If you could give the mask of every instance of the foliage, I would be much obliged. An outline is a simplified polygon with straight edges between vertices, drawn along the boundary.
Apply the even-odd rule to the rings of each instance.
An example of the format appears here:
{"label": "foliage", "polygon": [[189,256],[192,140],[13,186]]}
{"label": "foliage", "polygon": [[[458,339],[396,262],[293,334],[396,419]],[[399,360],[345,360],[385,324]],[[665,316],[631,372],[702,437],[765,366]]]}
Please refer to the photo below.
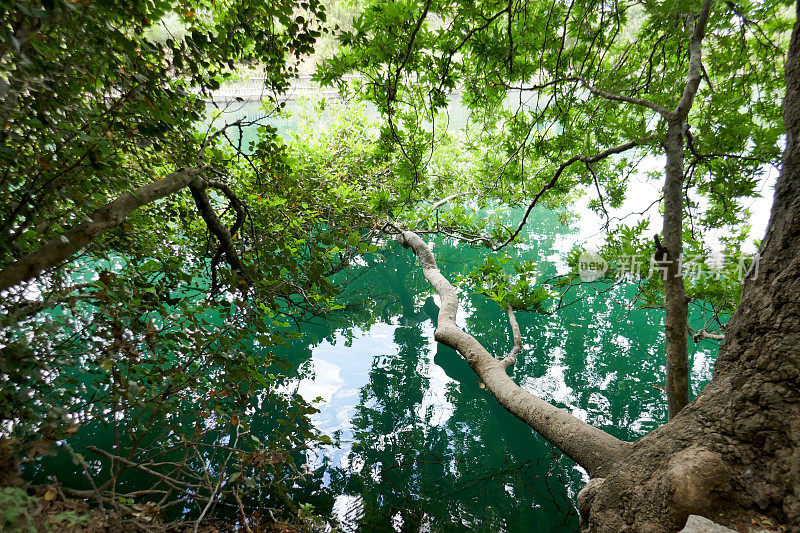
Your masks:
{"label": "foliage", "polygon": [[[485,295],[494,301],[503,309],[509,306],[513,309],[535,310],[542,312],[547,312],[544,304],[552,295],[542,286],[536,286],[536,263],[531,260],[518,262],[514,262],[505,252],[496,256],[487,255],[483,263],[472,270],[466,278],[478,293]],[[513,273],[508,271],[508,265],[513,269]]]}
{"label": "foliage", "polygon": [[23,533],[31,532],[35,531],[33,519],[29,513],[29,507],[35,506],[37,502],[36,498],[31,497],[22,489],[11,487],[4,487],[0,489],[0,525],[4,531]]}
{"label": "foliage", "polygon": [[[0,1],[0,267],[22,260],[114,198],[186,167],[200,169],[208,207],[204,212],[196,190],[183,190],[141,208],[72,258],[29,283],[4,292],[0,320],[0,434],[24,464],[73,463],[65,487],[75,497],[94,498],[140,525],[157,517],[187,523],[211,517],[246,523],[242,502],[271,517],[312,523],[311,507],[295,505],[292,496],[321,481],[302,473],[305,447],[331,442],[307,421],[315,408],[284,387],[291,368],[275,353],[298,335],[292,324],[339,307],[331,276],[362,254],[366,264],[379,261],[369,228],[389,218],[425,233],[443,233],[491,247],[517,235],[504,213],[485,219],[475,211],[497,203],[518,206],[541,194],[545,207],[564,206],[588,187],[599,195],[590,205],[600,213],[620,206],[628,194],[627,181],[643,158],[656,154],[665,123],[647,108],[596,96],[589,87],[672,107],[685,73],[685,3],[501,2],[369,2],[338,37],[341,48],[318,78],[373,104],[388,120],[377,129],[359,109],[318,106],[314,121],[329,112],[328,130],[304,122],[287,142],[271,126],[260,125],[257,139],[247,148],[232,133],[258,124],[244,120],[214,128],[207,122],[205,99],[242,65],[264,69],[267,115],[281,109],[280,95],[325,30],[326,10],[319,0],[286,2],[138,1],[120,3],[55,0]],[[708,267],[712,261],[708,233],[727,229],[726,250],[735,251],[748,238],[743,203],[778,157],[782,51],[788,26],[782,0],[718,4],[708,34],[705,60],[707,85],[688,118],[686,194],[693,225],[686,232],[687,251]],[[552,293],[537,285],[534,264],[515,264],[502,256],[490,256],[465,280],[501,306],[542,310]],[[644,225],[616,226],[602,252],[617,273],[624,255],[653,256]],[[708,303],[718,324],[735,305],[741,288],[727,278],[690,282],[690,296]],[[464,136],[452,134],[444,111],[455,88],[472,113]],[[629,141],[638,146],[585,164],[562,165],[571,155],[595,153]],[[658,304],[658,277],[643,281],[639,297],[645,305]],[[424,201],[459,193],[447,209],[427,207]],[[414,320],[414,304],[401,296],[402,311]],[[143,504],[127,496],[146,493],[153,500]],[[365,318],[386,309],[361,309]],[[575,278],[558,281],[566,292]]]}
{"label": "foliage", "polygon": [[[302,475],[305,447],[330,441],[309,426],[314,407],[285,389],[287,365],[272,351],[296,335],[290,324],[333,308],[336,290],[327,278],[358,254],[375,249],[364,230],[372,224],[373,206],[360,190],[366,175],[379,184],[385,166],[372,167],[366,136],[359,141],[345,119],[330,134],[298,135],[287,146],[273,127],[242,121],[217,128],[207,125],[204,99],[241,65],[258,64],[264,71],[267,115],[281,107],[279,96],[297,70],[298,58],[312,51],[326,17],[320,2],[130,2],[122,4],[56,1],[0,3],[0,142],[3,239],[0,243],[0,266],[20,260],[121,193],[158,180],[182,166],[205,169],[205,180],[223,184],[207,191],[212,213],[229,233],[242,268],[220,262],[220,237],[198,213],[197,200],[185,190],[140,208],[68,262],[5,294],[0,324],[0,413],[4,440],[35,479],[41,463],[59,466],[67,494],[94,499],[97,490],[107,509],[142,525],[149,520],[248,519],[237,514],[238,502],[263,511],[264,520],[314,521],[293,503],[289,488],[320,482]],[[246,127],[260,127],[256,141],[246,148],[231,133]],[[335,154],[326,150],[342,139],[355,141]],[[150,494],[151,502],[130,501],[125,494]]]}
{"label": "foliage", "polygon": [[[349,30],[339,34],[340,52],[327,61],[317,78],[374,104],[386,118],[381,139],[406,162],[407,182],[416,201],[430,197],[425,173],[441,137],[430,123],[455,100],[454,90],[471,113],[465,139],[481,160],[470,180],[472,197],[514,205],[535,199],[551,207],[568,204],[579,194],[591,194],[589,206],[606,219],[610,242],[603,252],[613,264],[623,259],[613,253],[626,247],[645,252],[651,245],[644,229],[632,236],[623,224],[613,222],[608,214],[635,193],[629,182],[660,178],[659,158],[667,121],[651,107],[675,108],[686,80],[689,16],[698,12],[701,2],[593,2],[461,2],[410,0],[388,4],[375,1],[366,5]],[[747,199],[759,195],[758,187],[778,164],[781,132],[782,64],[791,22],[790,1],[779,0],[763,2],[714,2],[703,46],[703,85],[692,108],[686,132],[685,201],[691,236],[683,253],[707,257],[718,234],[731,236],[722,245],[729,251],[751,239],[745,220]],[[692,299],[708,298],[718,314],[726,314],[739,299],[735,283],[714,284],[706,280],[689,288]],[[637,147],[596,161],[565,164],[571,157],[591,155],[633,141]],[[657,304],[654,283],[644,282],[643,287],[646,305]],[[462,217],[464,238],[472,241],[477,234],[474,227]],[[343,74],[360,74],[360,78],[349,82]],[[492,235],[509,237],[508,230]],[[443,195],[461,191],[455,186]],[[459,233],[453,226],[445,231]]]}
{"label": "foliage", "polygon": [[[4,198],[2,260],[4,264],[38,247],[40,240],[51,238],[80,219],[87,207],[102,205],[112,195],[164,175],[169,168],[193,164],[198,150],[193,125],[205,111],[202,95],[219,86],[237,64],[259,62],[265,66],[266,87],[270,92],[285,89],[294,67],[285,61],[288,48],[301,53],[310,51],[324,13],[317,2],[298,4],[295,20],[288,17],[296,10],[292,3],[268,3],[225,4],[170,1],[122,3],[49,1],[43,2],[3,2],[0,41],[0,94],[2,101],[0,140],[3,168],[0,190]],[[169,13],[175,13],[184,30],[183,38],[155,40],[148,33]]]}
{"label": "foliage", "polygon": [[[740,302],[743,280],[758,275],[758,254],[742,253],[742,246],[747,240],[747,232],[743,230],[722,238],[722,250],[714,250],[709,244],[695,238],[690,230],[686,230],[684,236],[685,247],[680,266],[688,296],[698,310],[710,312],[711,316],[706,325],[720,330]],[[608,266],[601,278],[602,282],[611,283],[622,280],[636,283],[637,290],[631,304],[640,307],[662,307],[664,303],[662,280],[663,266],[656,260],[656,248],[646,237],[649,221],[644,220],[632,225],[621,224],[612,232],[608,234],[599,254]],[[556,285],[568,288],[571,284],[580,283],[580,259],[588,250],[579,247],[572,250],[567,259],[571,270],[567,275],[557,278]]]}

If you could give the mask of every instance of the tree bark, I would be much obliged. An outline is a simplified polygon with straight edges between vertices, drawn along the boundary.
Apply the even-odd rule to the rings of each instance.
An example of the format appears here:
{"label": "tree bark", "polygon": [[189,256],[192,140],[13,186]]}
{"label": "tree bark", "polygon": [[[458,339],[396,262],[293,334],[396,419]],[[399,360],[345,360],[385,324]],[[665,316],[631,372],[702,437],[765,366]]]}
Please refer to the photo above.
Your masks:
{"label": "tree bark", "polygon": [[666,361],[666,381],[665,386],[669,419],[671,419],[689,403],[688,338],[688,300],[686,294],[684,280],[679,270],[679,261],[683,246],[682,234],[683,228],[683,185],[684,181],[683,148],[683,121],[669,121],[665,144],[667,159],[664,190],[663,244],[666,251],[666,260],[661,268],[664,288],[665,309]]}
{"label": "tree bark", "polygon": [[737,529],[746,530],[752,526],[751,520],[766,514],[773,524],[784,524],[789,531],[800,532],[800,103],[800,101],[800,27],[796,21],[790,44],[786,70],[787,93],[784,103],[786,145],[769,224],[761,247],[757,279],[746,279],[740,305],[728,324],[715,367],[714,377],[697,398],[667,424],[633,444],[629,455],[604,479],[593,480],[578,498],[585,529],[592,531],[679,531],[689,514],[698,514]]}
{"label": "tree bark", "polygon": [[[417,234],[410,231],[403,231],[396,237],[403,246],[412,248],[419,259],[426,278],[440,296],[441,300],[435,339],[459,352],[502,406],[518,418],[526,423],[585,469],[593,477],[606,476],[626,452],[627,444],[520,388],[506,373],[506,369],[521,349],[521,339],[518,335],[518,327],[514,332],[514,348],[508,358],[502,360],[494,357],[473,337],[459,328],[455,323],[459,302],[454,288],[439,270],[432,252]],[[509,316],[513,330],[516,323],[512,311]]]}
{"label": "tree bark", "polygon": [[5,267],[0,273],[0,292],[30,280],[47,270],[67,260],[98,236],[119,225],[133,211],[143,206],[170,195],[198,181],[199,171],[182,168],[159,180],[145,185],[131,192],[125,193],[93,212],[87,220],[66,231],[63,235],[50,241],[38,250],[23,257]]}
{"label": "tree bark", "polygon": [[668,410],[668,420],[672,418],[689,403],[688,330],[688,300],[685,289],[685,283],[680,270],[680,264],[683,245],[682,235],[683,230],[684,142],[684,130],[687,118],[702,79],[702,43],[713,0],[704,0],[697,21],[690,15],[687,22],[692,31],[689,46],[689,65],[686,84],[676,109],[667,115],[667,131],[664,143],[666,158],[664,194],[663,242],[667,257],[662,272],[665,300],[666,368],[666,381],[665,386]]}

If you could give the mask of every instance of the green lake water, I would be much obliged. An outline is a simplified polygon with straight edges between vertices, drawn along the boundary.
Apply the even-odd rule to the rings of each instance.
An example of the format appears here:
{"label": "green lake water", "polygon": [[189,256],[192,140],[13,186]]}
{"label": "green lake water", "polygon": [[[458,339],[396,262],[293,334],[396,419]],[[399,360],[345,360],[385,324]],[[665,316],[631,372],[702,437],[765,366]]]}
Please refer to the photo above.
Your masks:
{"label": "green lake water", "polygon": [[[343,309],[301,325],[290,346],[264,348],[287,360],[289,379],[281,384],[284,394],[319,400],[312,422],[338,445],[305,452],[308,482],[294,489],[299,501],[311,501],[318,513],[331,515],[341,532],[443,532],[447,531],[574,532],[579,527],[574,500],[587,475],[524,424],[500,407],[459,354],[433,340],[439,303],[412,252],[388,241],[380,250],[337,275]],[[663,310],[630,310],[626,304],[635,291],[634,283],[622,283],[603,293],[610,286],[582,285],[571,290],[562,302],[566,306],[554,313],[517,312],[525,347],[511,373],[515,381],[524,389],[625,440],[634,440],[666,421],[663,389]],[[536,209],[512,257],[539,261],[539,282],[564,269],[563,258],[574,242],[577,228],[561,226],[557,213]],[[504,312],[492,301],[461,286],[458,324],[477,338],[491,352],[502,356],[511,349],[510,327]],[[455,282],[483,260],[485,252],[443,239],[430,240],[443,274]],[[53,473],[67,486],[88,488],[82,471],[64,454],[38,462],[27,474],[36,482],[45,483]],[[80,452],[90,445],[114,451],[114,429],[97,421],[84,424],[69,441]],[[691,348],[694,393],[710,378],[716,344],[708,341]],[[253,401],[252,433],[268,439],[282,413],[279,407],[261,401],[258,393]],[[139,481],[134,476],[118,487],[132,491]],[[87,451],[94,469],[106,468]],[[512,212],[505,216],[509,224],[520,214]]]}
{"label": "green lake water", "polygon": [[[588,478],[582,470],[497,404],[459,354],[433,340],[439,300],[424,278],[414,253],[389,241],[379,250],[336,276],[346,308],[303,325],[290,347],[268,348],[288,361],[290,380],[282,385],[286,394],[300,394],[306,399],[322,398],[312,422],[338,445],[305,453],[312,486],[297,487],[298,494],[313,501],[318,512],[331,514],[340,531],[384,532],[399,531],[573,532],[579,529],[574,497]],[[637,288],[633,283],[622,283],[601,294],[608,286],[584,285],[572,289],[561,303],[575,302],[553,313],[518,312],[525,349],[510,373],[521,387],[624,440],[635,440],[665,422],[663,310],[631,310],[626,304]],[[575,243],[581,225],[578,217],[570,228],[560,224],[558,214],[539,208],[530,220],[512,257],[539,261],[539,282],[563,271],[565,254]],[[461,287],[458,323],[494,354],[503,355],[511,349],[510,328],[505,314],[493,301]],[[430,240],[442,273],[455,282],[482,261],[487,251],[440,239]],[[690,343],[693,394],[709,380],[718,343],[706,341],[696,346]],[[43,483],[52,472],[74,487],[85,483],[81,473],[64,456],[43,461],[30,476]],[[114,432],[98,423],[84,425],[70,441],[77,451],[90,444],[112,450]],[[254,414],[253,434],[269,435],[279,411],[260,404]],[[517,224],[519,212],[506,214],[508,224]],[[275,125],[291,131],[290,123]]]}
{"label": "green lake water", "polygon": [[[393,243],[341,276],[347,309],[306,326],[297,342],[281,353],[298,369],[294,391],[307,399],[323,398],[313,423],[340,443],[339,447],[308,453],[309,460],[328,487],[333,498],[333,511],[344,531],[577,531],[578,524],[574,501],[587,476],[571,461],[561,455],[524,424],[501,408],[458,353],[433,341],[439,300],[425,280],[413,253]],[[622,284],[606,294],[597,294],[598,287],[573,288],[564,302],[581,299],[553,314],[518,312],[525,348],[511,375],[523,389],[538,395],[622,439],[633,441],[666,421],[663,390],[663,311],[627,309],[624,303],[634,292],[634,284]],[[459,323],[494,354],[506,354],[511,349],[510,330],[504,311],[485,297],[462,289]],[[517,258],[540,260],[541,280],[556,273],[563,247],[574,231],[561,226],[555,213],[536,210]],[[480,262],[485,252],[438,238],[432,246],[443,274],[453,281]],[[709,343],[692,348],[693,392],[709,379],[716,347]]]}

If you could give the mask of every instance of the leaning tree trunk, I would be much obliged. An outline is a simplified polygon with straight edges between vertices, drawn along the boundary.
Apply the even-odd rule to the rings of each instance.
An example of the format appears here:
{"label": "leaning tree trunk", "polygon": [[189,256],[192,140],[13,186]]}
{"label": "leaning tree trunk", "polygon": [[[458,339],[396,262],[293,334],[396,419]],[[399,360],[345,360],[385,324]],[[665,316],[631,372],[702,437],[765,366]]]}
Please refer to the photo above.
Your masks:
{"label": "leaning tree trunk", "polygon": [[787,94],[784,103],[786,145],[767,232],[760,249],[760,262],[745,282],[741,304],[727,326],[726,337],[720,349],[713,378],[699,396],[667,424],[633,444],[628,456],[607,477],[595,479],[583,490],[578,502],[586,527],[592,531],[674,531],[681,528],[689,514],[699,514],[732,526],[748,524],[754,516],[766,515],[775,523],[786,524],[791,531],[800,531],[800,45],[797,21],[792,35],[786,67]]}
{"label": "leaning tree trunk", "polygon": [[571,414],[520,388],[506,373],[506,369],[515,363],[522,346],[518,325],[513,310],[509,305],[507,310],[514,337],[514,347],[507,357],[500,359],[493,357],[480,342],[457,326],[456,319],[459,303],[455,289],[439,270],[432,252],[416,233],[409,231],[399,231],[396,238],[404,247],[410,247],[419,258],[425,277],[440,296],[441,302],[435,333],[435,339],[459,352],[502,406],[536,431],[587,470],[592,477],[606,476],[626,453],[629,445],[575,417]]}
{"label": "leaning tree trunk", "polygon": [[[235,235],[245,222],[247,207],[225,183],[203,179],[201,175],[208,167],[202,167],[197,169],[181,168],[160,179],[144,185],[133,191],[123,193],[87,216],[85,221],[75,225],[60,236],[46,243],[38,249],[18,259],[0,270],[0,293],[29,281],[43,273],[69,260],[79,251],[95,239],[121,224],[135,210],[176,193],[188,187],[192,194],[195,204],[209,231],[219,241],[219,248],[212,262],[212,293],[216,290],[215,266],[223,255],[231,268],[250,282],[250,277],[246,274],[233,241]],[[216,189],[225,196],[236,215],[236,221],[229,230],[219,218],[206,192],[208,188]]]}
{"label": "leaning tree trunk", "polygon": [[[623,444],[515,386],[505,374],[505,360],[495,359],[473,338],[454,325],[457,302],[454,289],[440,273],[430,250],[415,233],[399,231],[398,239],[417,253],[427,278],[443,299],[435,338],[461,352],[501,404],[587,469],[593,478],[577,497],[583,528],[599,532],[673,532],[682,528],[690,514],[698,514],[733,527],[747,528],[753,519],[766,514],[774,523],[787,525],[791,531],[800,533],[800,35],[800,24],[795,23],[786,66],[787,93],[783,108],[787,142],[768,229],[760,250],[760,261],[746,279],[741,303],[728,325],[712,379],[699,396],[662,427],[632,444]],[[672,118],[692,103],[682,99]]]}
{"label": "leaning tree trunk", "polygon": [[143,206],[172,194],[194,183],[199,183],[199,173],[190,169],[182,168],[159,180],[149,183],[131,192],[124,193],[90,214],[85,221],[78,224],[68,230],[62,235],[45,244],[39,249],[17,260],[0,270],[0,292],[32,279],[43,272],[66,261],[97,237],[122,223],[129,214]]}

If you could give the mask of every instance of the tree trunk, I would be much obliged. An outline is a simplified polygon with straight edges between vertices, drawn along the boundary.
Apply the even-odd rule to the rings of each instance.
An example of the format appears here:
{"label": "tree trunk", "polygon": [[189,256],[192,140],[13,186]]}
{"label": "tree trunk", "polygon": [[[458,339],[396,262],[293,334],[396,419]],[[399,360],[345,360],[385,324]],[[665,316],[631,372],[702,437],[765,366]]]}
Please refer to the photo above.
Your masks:
{"label": "tree trunk", "polygon": [[666,156],[664,195],[663,244],[667,254],[662,273],[665,299],[666,372],[665,388],[668,408],[668,419],[672,420],[689,402],[688,331],[688,301],[685,289],[685,283],[680,271],[683,242],[684,129],[702,78],[702,44],[713,0],[704,0],[697,19],[691,14],[686,21],[691,33],[689,41],[689,64],[686,83],[680,99],[675,109],[666,115],[667,129],[664,145]]}
{"label": "tree trunk", "polygon": [[688,329],[688,304],[684,281],[679,269],[680,261],[683,245],[682,235],[683,227],[683,201],[684,167],[683,120],[673,120],[669,121],[665,144],[667,158],[664,194],[663,245],[666,250],[666,260],[663,264],[662,278],[664,287],[665,303],[666,365],[666,381],[665,386],[668,410],[668,418],[671,419],[687,405],[689,400],[689,380],[687,335]]}
{"label": "tree trunk", "polygon": [[773,523],[784,524],[792,531],[800,531],[800,329],[800,57],[799,26],[795,22],[786,67],[787,94],[784,103],[786,145],[767,232],[760,249],[760,263],[745,282],[741,304],[727,326],[727,332],[716,363],[714,377],[698,397],[667,424],[633,444],[630,454],[604,479],[592,480],[578,499],[586,528],[592,531],[674,531],[681,528],[689,514],[699,514],[732,527],[745,528],[755,516],[767,515]]}

